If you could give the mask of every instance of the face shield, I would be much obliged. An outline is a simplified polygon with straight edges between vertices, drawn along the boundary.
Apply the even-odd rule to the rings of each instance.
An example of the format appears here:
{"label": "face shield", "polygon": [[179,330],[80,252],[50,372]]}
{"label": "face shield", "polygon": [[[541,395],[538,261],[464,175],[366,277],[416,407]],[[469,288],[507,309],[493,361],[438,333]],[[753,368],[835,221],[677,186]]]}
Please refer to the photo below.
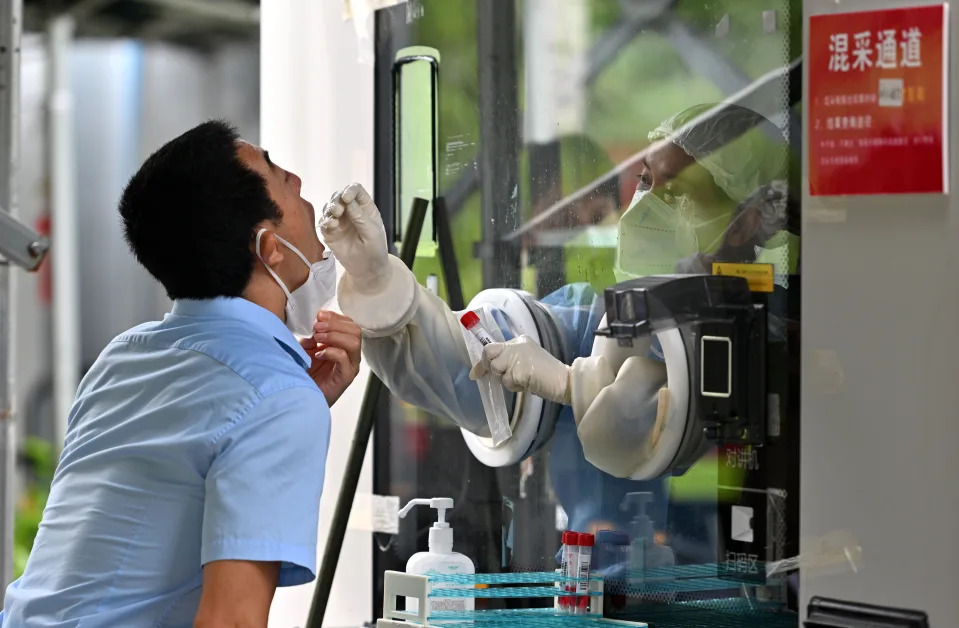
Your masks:
{"label": "face shield", "polygon": [[648,135],[656,143],[648,152],[647,164],[632,201],[619,221],[617,251],[614,269],[617,281],[652,275],[680,273],[709,273],[712,261],[756,261],[760,248],[786,225],[786,193],[785,172],[788,147],[782,132],[763,116],[742,107],[730,106],[717,110],[715,105],[698,105],[667,119]]}

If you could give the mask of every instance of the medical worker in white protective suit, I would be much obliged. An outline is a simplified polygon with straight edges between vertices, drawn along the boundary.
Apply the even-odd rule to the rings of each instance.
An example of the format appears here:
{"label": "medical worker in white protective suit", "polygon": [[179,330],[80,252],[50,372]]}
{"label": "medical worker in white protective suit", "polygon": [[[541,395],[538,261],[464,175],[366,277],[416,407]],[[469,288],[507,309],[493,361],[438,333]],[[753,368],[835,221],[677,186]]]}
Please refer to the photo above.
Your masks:
{"label": "medical worker in white protective suit", "polygon": [[[326,242],[346,270],[337,290],[340,307],[365,331],[364,353],[371,367],[397,397],[477,433],[487,426],[475,378],[492,371],[510,391],[526,391],[560,405],[550,457],[553,490],[569,516],[569,529],[585,530],[598,520],[624,530],[629,516],[618,508],[626,492],[649,491],[657,496],[651,514],[659,529],[664,529],[666,490],[663,478],[635,477],[648,456],[649,439],[667,383],[667,370],[657,339],[625,352],[610,341],[594,342],[594,333],[604,317],[604,301],[586,284],[568,285],[539,301],[557,324],[570,363],[564,363],[527,336],[514,337],[502,312],[491,312],[499,328],[490,330],[498,341],[485,347],[481,360],[472,368],[458,314],[420,285],[399,259],[387,253],[387,240],[380,214],[367,192],[355,183],[333,197],[326,207],[320,226]],[[675,115],[648,136],[658,142],[648,151],[632,202],[620,219],[615,274],[618,280],[657,274],[710,272],[712,261],[772,262],[780,282],[789,272],[790,236],[786,231],[785,141],[776,126],[756,113],[734,105],[712,114],[713,106],[701,105]]]}

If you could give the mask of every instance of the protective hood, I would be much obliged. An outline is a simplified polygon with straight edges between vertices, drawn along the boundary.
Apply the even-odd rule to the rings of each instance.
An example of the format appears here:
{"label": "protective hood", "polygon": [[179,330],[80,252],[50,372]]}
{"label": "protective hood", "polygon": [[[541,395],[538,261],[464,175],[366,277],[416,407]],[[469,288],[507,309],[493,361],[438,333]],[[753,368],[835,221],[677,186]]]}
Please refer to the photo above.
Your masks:
{"label": "protective hood", "polygon": [[774,180],[785,180],[788,146],[781,130],[760,114],[741,106],[729,105],[714,113],[708,113],[719,104],[701,104],[685,110],[667,119],[649,133],[648,138],[653,141],[664,140],[679,146],[709,172],[718,186],[731,198],[738,203],[745,201],[762,186]]}
{"label": "protective hood", "polygon": [[[688,273],[710,273],[713,261],[752,262],[761,254],[772,238],[785,229],[787,220],[787,188],[785,173],[788,146],[782,132],[761,114],[731,104],[717,110],[717,105],[704,104],[687,109],[667,119],[648,135],[650,139],[667,141],[681,148],[708,172],[718,187],[737,204],[727,211],[714,207],[699,207],[687,194],[675,197],[639,190],[620,220],[614,273],[617,281],[657,274]],[[780,242],[771,248],[783,249],[774,254],[777,260],[788,260],[777,265],[777,276],[791,271],[784,269],[790,256],[788,242]]]}

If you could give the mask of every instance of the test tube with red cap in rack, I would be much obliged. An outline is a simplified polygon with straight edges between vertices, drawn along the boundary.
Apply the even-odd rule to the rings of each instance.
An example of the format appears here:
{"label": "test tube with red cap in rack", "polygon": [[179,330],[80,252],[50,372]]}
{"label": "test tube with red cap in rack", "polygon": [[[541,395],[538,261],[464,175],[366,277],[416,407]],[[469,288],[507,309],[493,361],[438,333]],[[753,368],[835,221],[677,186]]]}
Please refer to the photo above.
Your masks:
{"label": "test tube with red cap in rack", "polygon": [[595,541],[595,535],[580,533],[577,540],[577,567],[575,575],[577,579],[576,584],[577,597],[573,600],[571,604],[574,608],[573,613],[577,615],[586,615],[589,602],[589,580],[592,551]]}
{"label": "test tube with red cap in rack", "polygon": [[[562,589],[566,592],[571,592],[575,590],[575,581],[572,579],[577,558],[577,553],[578,533],[571,531],[564,531],[562,535],[561,564],[561,575],[563,576]],[[560,611],[564,613],[571,613],[570,604],[573,598],[570,596],[560,596],[559,603]]]}

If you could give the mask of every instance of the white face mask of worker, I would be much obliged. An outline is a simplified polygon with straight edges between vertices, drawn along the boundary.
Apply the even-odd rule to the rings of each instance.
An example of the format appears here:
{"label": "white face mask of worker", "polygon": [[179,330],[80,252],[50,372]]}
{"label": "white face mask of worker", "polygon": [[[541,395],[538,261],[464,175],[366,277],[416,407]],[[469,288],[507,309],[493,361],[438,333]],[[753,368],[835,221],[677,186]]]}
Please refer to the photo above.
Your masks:
{"label": "white face mask of worker", "polygon": [[285,311],[287,328],[295,335],[305,337],[312,335],[317,313],[328,305],[334,298],[336,293],[336,276],[335,263],[332,254],[327,255],[324,259],[312,264],[298,249],[275,233],[275,238],[298,256],[309,269],[309,275],[305,283],[291,293],[285,284],[263,259],[260,252],[260,243],[262,236],[267,230],[261,228],[256,237],[256,253],[268,271],[287,296]]}
{"label": "white face mask of worker", "polygon": [[700,252],[709,252],[718,247],[732,212],[724,212],[715,217],[703,220],[698,218],[695,204],[686,196],[677,197],[675,206],[668,204],[649,190],[636,192],[630,205],[621,218],[618,227],[618,246],[614,273],[619,281],[631,278],[677,272],[677,263],[686,258]]}

